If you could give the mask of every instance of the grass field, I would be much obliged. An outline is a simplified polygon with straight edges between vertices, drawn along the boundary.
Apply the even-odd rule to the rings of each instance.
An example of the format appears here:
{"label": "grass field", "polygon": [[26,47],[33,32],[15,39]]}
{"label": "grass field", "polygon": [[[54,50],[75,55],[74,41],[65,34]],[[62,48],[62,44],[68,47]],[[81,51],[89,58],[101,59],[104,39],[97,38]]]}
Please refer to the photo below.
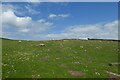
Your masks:
{"label": "grass field", "polygon": [[[110,66],[107,64],[111,63],[118,62],[118,42],[109,41],[89,40],[70,40],[46,41],[23,41],[20,43],[16,40],[9,40],[3,39],[2,42],[2,62],[3,62],[2,66],[3,74],[3,78],[104,78],[108,77],[108,73],[107,75],[106,71],[109,71],[117,73],[118,73],[118,66]],[[38,44],[42,44],[41,43],[45,44],[47,46],[37,46]]]}

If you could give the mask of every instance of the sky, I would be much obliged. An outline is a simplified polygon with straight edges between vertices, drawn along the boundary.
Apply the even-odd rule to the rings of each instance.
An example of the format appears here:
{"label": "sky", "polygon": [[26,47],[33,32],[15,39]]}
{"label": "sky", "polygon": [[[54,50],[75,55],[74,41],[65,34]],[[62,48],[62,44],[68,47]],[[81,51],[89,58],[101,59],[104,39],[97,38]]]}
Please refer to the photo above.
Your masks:
{"label": "sky", "polygon": [[116,2],[3,2],[2,5],[2,13],[0,16],[1,18],[2,16],[2,37],[7,38],[13,39],[30,40],[40,40],[67,39],[74,39],[72,38],[79,39],[93,38],[102,39],[118,39],[118,3]]}

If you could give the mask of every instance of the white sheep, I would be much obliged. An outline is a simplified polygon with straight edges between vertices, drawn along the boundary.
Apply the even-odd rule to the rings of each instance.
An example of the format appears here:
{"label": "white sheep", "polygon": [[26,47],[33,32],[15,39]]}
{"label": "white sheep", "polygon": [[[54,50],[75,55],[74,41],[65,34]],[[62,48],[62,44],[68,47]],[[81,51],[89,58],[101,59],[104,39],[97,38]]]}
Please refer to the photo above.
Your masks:
{"label": "white sheep", "polygon": [[45,44],[41,43],[43,44],[39,44],[39,46],[45,46]]}
{"label": "white sheep", "polygon": [[20,40],[17,42],[21,43],[23,41]]}

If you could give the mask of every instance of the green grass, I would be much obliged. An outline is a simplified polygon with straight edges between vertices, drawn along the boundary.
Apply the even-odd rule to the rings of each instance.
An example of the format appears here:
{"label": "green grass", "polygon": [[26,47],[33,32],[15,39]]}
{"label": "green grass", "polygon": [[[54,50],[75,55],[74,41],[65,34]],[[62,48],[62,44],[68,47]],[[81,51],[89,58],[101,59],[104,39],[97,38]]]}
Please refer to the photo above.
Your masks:
{"label": "green grass", "polygon": [[[93,40],[95,41],[87,40],[89,41],[79,40],[71,40],[61,41],[63,40],[55,41],[23,41],[20,43],[16,40],[7,40],[3,39],[2,42],[2,57],[3,63],[2,67],[3,73],[3,78],[84,78],[104,78],[108,77],[108,73],[107,75],[106,71],[109,71],[117,73],[118,73],[118,66],[110,66],[107,64],[114,62],[118,62],[118,56],[117,52],[118,48],[118,44],[117,42],[109,41],[103,41],[101,42],[97,40],[98,41]],[[70,70],[75,71],[80,71],[84,73],[86,74],[83,76],[74,76],[69,73]],[[41,43],[43,43],[47,46],[35,46]],[[81,64],[74,64],[78,62]],[[100,74],[96,74],[96,72],[98,73]]]}

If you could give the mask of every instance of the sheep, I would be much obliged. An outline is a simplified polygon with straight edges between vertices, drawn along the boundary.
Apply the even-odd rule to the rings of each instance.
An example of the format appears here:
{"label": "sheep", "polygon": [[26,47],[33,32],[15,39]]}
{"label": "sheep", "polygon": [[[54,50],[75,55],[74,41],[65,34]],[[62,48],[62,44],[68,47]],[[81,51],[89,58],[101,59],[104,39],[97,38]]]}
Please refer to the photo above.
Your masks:
{"label": "sheep", "polygon": [[42,43],[40,44],[38,45],[40,46],[44,46],[46,45]]}
{"label": "sheep", "polygon": [[20,40],[17,42],[21,43],[23,41]]}

